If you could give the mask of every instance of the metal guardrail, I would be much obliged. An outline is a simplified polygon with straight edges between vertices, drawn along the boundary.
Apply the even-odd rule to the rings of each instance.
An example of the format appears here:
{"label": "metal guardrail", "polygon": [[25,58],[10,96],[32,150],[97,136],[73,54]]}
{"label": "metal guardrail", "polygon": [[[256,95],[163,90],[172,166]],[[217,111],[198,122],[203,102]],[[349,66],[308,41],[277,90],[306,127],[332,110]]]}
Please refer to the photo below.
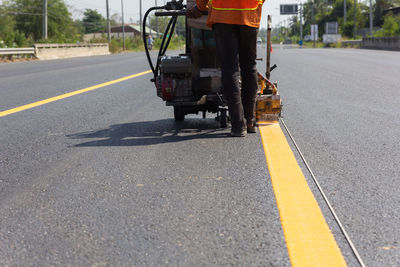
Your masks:
{"label": "metal guardrail", "polygon": [[106,43],[82,43],[80,44],[35,44],[34,47],[36,49],[41,49],[46,48],[44,49],[57,48],[69,48],[88,47],[106,47],[109,45]]}
{"label": "metal guardrail", "polygon": [[79,44],[35,44],[33,47],[29,48],[0,48],[0,60],[2,56],[3,57],[9,57],[18,56],[29,55],[37,57],[44,51],[62,49],[88,48],[90,48],[108,47],[107,43],[83,43]]}
{"label": "metal guardrail", "polygon": [[35,50],[32,46],[32,48],[0,48],[0,56],[3,55],[20,55],[29,54],[33,55],[35,54]]}

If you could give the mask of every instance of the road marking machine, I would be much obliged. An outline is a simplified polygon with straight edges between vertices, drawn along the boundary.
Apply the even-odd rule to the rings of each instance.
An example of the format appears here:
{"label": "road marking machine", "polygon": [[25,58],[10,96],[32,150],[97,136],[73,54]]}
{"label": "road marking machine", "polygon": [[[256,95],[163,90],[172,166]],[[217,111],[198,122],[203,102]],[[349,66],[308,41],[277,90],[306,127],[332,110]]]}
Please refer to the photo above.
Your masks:
{"label": "road marking machine", "polygon": [[[187,0],[187,4],[183,4],[183,0],[172,0],[161,6],[150,8],[145,14],[142,27],[143,31],[142,36],[148,61],[154,76],[151,81],[155,84],[157,95],[165,101],[167,106],[173,106],[175,121],[183,121],[186,114],[197,114],[202,111],[204,119],[207,112],[218,113],[216,118],[220,123],[220,127],[226,127],[229,120],[227,104],[223,93],[220,64],[218,59],[214,32],[206,26],[207,12],[200,19],[192,19],[186,18],[187,8],[195,4],[195,0]],[[282,106],[280,96],[277,89],[277,84],[270,81],[270,73],[277,65],[270,67],[271,39],[271,19],[268,15],[267,53],[266,72],[265,77],[258,72],[258,82],[259,88],[256,101],[256,119],[258,124],[274,122],[278,121],[281,114]],[[148,48],[146,26],[147,19],[151,11],[155,11],[155,16],[162,16],[171,17],[162,38],[161,44],[154,64]],[[165,54],[175,30],[178,16],[185,16],[185,34],[186,40],[185,53],[171,56]]]}

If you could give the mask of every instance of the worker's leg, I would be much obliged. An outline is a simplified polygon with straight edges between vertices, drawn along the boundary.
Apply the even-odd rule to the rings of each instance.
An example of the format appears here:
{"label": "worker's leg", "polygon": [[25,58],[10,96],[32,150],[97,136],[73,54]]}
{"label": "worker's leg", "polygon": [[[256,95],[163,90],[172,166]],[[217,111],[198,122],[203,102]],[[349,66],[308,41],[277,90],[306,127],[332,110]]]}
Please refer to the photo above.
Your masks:
{"label": "worker's leg", "polygon": [[247,122],[247,125],[253,125],[255,121],[255,103],[257,90],[258,86],[257,81],[257,70],[256,66],[257,48],[257,38],[258,30],[259,29],[242,25],[238,26],[239,42],[239,57],[242,81],[242,97],[244,113],[244,116]]}
{"label": "worker's leg", "polygon": [[240,132],[244,130],[246,126],[245,122],[240,90],[240,82],[238,47],[239,43],[237,33],[237,25],[221,24],[214,24],[213,27],[215,35],[218,53],[221,63],[223,91],[228,103],[230,116],[231,116],[232,131],[236,132]]}

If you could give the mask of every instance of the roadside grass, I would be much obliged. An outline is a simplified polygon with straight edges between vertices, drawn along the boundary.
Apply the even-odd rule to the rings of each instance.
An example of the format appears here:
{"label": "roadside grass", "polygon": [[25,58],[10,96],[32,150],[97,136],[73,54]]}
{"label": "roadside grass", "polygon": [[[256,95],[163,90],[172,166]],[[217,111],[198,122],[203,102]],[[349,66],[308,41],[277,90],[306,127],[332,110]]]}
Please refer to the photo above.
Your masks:
{"label": "roadside grass", "polygon": [[[303,47],[306,48],[314,48],[313,46],[313,42],[303,42]],[[323,48],[326,46],[321,42],[316,42],[315,47],[316,48]]]}
{"label": "roadside grass", "polygon": [[0,56],[0,63],[4,63],[19,62],[28,61],[32,61],[39,60],[33,56],[27,55],[2,55],[4,56]]}
{"label": "roadside grass", "polygon": [[[342,44],[342,42],[340,41],[337,43],[325,44],[322,42],[316,42],[316,47],[314,48],[360,48],[360,45],[356,44]],[[306,48],[313,48],[313,42],[305,42],[304,44],[303,42],[303,47]]]}
{"label": "roadside grass", "polygon": [[[137,37],[133,38],[125,38],[125,51],[137,52],[144,51],[144,46],[143,41],[141,37]],[[110,52],[114,54],[115,53],[119,53],[123,52],[123,38],[112,38],[110,45]],[[172,50],[176,50],[181,49],[185,46],[185,39],[181,37],[177,36],[173,36],[170,43],[168,48]],[[161,45],[162,39],[160,38],[155,38],[153,45],[153,49],[159,49]],[[97,43],[102,42],[107,44],[108,40],[103,38],[98,38],[100,39],[95,39],[91,40],[91,43]]]}

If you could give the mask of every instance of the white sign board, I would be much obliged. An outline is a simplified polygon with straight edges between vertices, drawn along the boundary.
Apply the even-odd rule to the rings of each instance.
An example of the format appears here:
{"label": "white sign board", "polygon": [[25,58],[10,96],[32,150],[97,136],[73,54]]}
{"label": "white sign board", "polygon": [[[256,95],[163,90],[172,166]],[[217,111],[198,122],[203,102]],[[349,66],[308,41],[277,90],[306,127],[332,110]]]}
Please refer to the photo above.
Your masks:
{"label": "white sign board", "polygon": [[334,43],[338,43],[341,38],[341,35],[339,34],[323,34],[323,43],[326,44]]}
{"label": "white sign board", "polygon": [[318,39],[318,24],[312,24],[311,27],[311,40],[313,41],[317,41]]}

